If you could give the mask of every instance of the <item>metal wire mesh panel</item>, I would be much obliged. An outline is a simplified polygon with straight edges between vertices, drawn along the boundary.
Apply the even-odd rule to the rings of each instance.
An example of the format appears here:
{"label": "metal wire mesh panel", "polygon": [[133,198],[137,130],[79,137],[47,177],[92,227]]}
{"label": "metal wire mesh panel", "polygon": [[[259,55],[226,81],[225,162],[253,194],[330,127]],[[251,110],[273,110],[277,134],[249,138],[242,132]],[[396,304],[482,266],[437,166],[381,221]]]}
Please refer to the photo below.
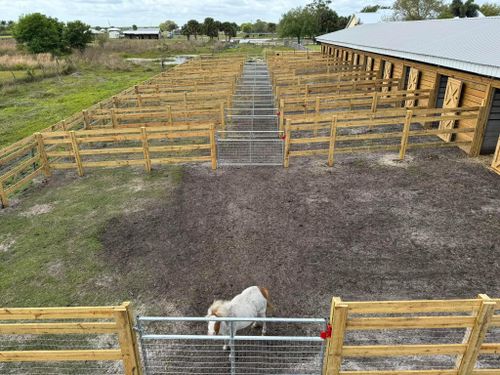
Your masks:
{"label": "metal wire mesh panel", "polygon": [[252,131],[248,132],[242,131],[229,131],[227,132],[218,132],[217,137],[217,154],[218,164],[222,166],[227,165],[282,165],[283,161],[283,141],[280,137],[280,133],[276,131],[260,131]]}
{"label": "metal wire mesh panel", "polygon": [[[228,336],[212,336],[189,334],[202,328],[211,318],[161,318],[139,317],[139,331],[146,375],[175,374],[193,374],[197,375],[214,374],[257,374],[295,374],[299,375],[321,374],[324,346],[323,340],[318,336],[325,323],[325,319],[295,319],[263,318],[267,324],[272,336],[241,336],[232,333]],[[293,325],[301,336],[276,336],[283,331],[280,325],[289,325],[295,321]],[[214,318],[219,320],[234,319],[239,318]],[[180,330],[183,334],[178,334]]]}

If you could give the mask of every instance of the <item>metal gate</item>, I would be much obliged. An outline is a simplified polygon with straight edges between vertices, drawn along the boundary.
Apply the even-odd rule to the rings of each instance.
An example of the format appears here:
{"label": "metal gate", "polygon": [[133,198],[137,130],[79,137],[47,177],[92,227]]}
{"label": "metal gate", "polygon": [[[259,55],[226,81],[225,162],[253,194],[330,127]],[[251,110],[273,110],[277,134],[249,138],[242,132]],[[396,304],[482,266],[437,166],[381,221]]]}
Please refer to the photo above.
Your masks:
{"label": "metal gate", "polygon": [[234,166],[251,165],[272,166],[283,165],[284,144],[281,131],[232,131],[218,131],[216,139],[217,145],[217,162],[219,166],[226,166],[230,165]]}
{"label": "metal gate", "polygon": [[[235,334],[233,327],[234,322],[250,321],[246,318],[184,317],[137,317],[137,323],[145,375],[176,374],[192,374],[196,375],[215,374],[225,375],[248,374],[274,374],[321,375],[324,352],[324,342],[319,333],[326,328],[326,319],[304,318],[253,318],[250,322],[267,325],[267,336],[260,336],[260,329],[248,327]],[[224,322],[231,327],[229,336],[211,336],[206,334],[208,321]]]}

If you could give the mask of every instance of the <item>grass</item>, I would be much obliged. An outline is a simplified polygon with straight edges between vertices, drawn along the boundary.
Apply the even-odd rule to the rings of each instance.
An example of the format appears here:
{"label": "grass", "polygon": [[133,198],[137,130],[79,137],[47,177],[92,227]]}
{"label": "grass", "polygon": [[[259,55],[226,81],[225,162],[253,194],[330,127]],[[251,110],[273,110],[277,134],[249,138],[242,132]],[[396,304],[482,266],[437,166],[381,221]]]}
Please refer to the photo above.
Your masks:
{"label": "grass", "polygon": [[141,170],[127,169],[98,170],[80,179],[69,175],[52,178],[48,186],[39,186],[22,195],[19,205],[0,211],[0,282],[1,287],[0,306],[44,306],[91,305],[119,303],[132,297],[125,291],[135,289],[145,276],[136,273],[121,274],[119,269],[110,268],[100,256],[102,249],[100,235],[109,221],[130,209],[139,210],[159,199],[165,200],[168,189],[179,183],[182,178],[182,167],[170,167],[148,174]]}
{"label": "grass", "polygon": [[[70,75],[48,78],[38,81],[18,84],[4,87],[0,92],[2,99],[0,106],[0,147],[10,144],[33,133],[49,126],[67,117],[146,79],[157,73],[149,68],[136,67],[128,71],[116,71],[105,69],[87,68]],[[10,73],[4,71],[1,76]]]}

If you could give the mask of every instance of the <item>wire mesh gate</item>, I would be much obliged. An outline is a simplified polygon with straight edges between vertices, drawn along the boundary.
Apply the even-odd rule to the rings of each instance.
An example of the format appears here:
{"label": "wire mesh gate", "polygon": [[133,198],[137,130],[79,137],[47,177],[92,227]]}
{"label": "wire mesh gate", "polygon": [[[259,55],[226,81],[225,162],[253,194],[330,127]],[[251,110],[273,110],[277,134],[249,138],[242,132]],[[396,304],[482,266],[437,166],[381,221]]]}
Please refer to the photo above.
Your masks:
{"label": "wire mesh gate", "polygon": [[225,108],[225,115],[227,127],[217,133],[217,160],[219,166],[268,165],[283,165],[283,159],[284,143],[282,139],[282,134],[279,130],[278,110],[275,106],[273,90],[266,63],[261,60],[246,61],[244,68],[233,97],[232,108]]}
{"label": "wire mesh gate", "polygon": [[[211,318],[137,317],[137,324],[142,352],[145,375],[176,374],[191,374],[198,375],[213,374],[217,375],[260,374],[320,375],[322,371],[324,348],[324,340],[320,338],[320,332],[326,328],[326,319],[305,318],[301,319],[289,318],[254,318],[250,321],[260,324],[266,323],[269,336],[257,336],[254,328],[247,328],[235,334],[232,325],[238,321],[249,321],[242,318]],[[211,336],[206,334],[208,321],[222,321],[230,325],[230,336]]]}

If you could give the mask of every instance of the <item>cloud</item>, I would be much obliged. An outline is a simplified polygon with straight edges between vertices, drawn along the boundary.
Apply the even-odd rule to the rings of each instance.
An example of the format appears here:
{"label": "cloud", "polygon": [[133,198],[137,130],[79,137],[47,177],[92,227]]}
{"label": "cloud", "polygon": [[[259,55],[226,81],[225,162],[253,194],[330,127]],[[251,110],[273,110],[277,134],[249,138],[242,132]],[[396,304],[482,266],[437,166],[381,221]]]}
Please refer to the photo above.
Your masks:
{"label": "cloud", "polygon": [[[40,12],[64,21],[79,19],[92,25],[101,25],[128,26],[135,24],[142,26],[154,26],[167,19],[172,19],[181,25],[191,18],[201,21],[206,17],[211,17],[223,21],[230,21],[240,23],[259,19],[276,22],[280,19],[281,15],[292,7],[303,6],[311,1],[305,0],[205,0],[108,0],[0,0],[0,19],[15,20],[22,14]],[[391,5],[394,0],[333,0],[331,7],[341,15],[349,15],[360,10],[365,6],[374,4]],[[475,0],[480,4],[488,0]]]}

